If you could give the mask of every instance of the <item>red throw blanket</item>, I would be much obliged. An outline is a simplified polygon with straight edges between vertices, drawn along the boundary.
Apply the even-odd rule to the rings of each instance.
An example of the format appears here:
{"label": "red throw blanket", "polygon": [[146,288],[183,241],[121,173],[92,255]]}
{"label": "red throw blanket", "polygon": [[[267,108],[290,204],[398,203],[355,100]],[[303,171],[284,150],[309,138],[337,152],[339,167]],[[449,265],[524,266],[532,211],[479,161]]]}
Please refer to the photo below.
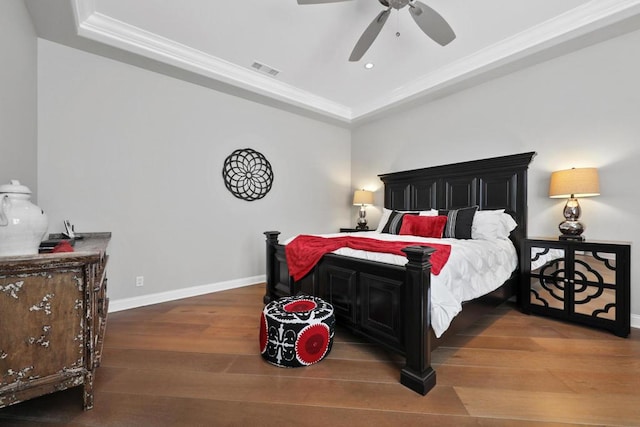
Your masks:
{"label": "red throw blanket", "polygon": [[428,244],[416,242],[383,241],[370,238],[348,236],[340,237],[325,237],[305,235],[299,235],[285,246],[285,251],[290,275],[297,281],[306,275],[324,255],[343,247],[347,247],[358,250],[387,253],[406,256],[402,249],[411,246],[427,246],[436,249],[429,259],[432,265],[431,272],[437,276],[448,260],[451,250],[450,245],[438,244]]}

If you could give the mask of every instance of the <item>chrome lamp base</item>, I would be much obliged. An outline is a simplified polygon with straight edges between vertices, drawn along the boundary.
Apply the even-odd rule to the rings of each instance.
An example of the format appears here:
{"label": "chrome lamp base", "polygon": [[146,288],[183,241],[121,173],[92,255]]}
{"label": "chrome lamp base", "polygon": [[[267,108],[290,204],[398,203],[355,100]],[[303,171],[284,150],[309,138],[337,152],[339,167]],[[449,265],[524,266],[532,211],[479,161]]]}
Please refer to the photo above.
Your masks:
{"label": "chrome lamp base", "polygon": [[584,237],[582,234],[586,227],[580,222],[578,220],[581,213],[581,209],[577,199],[571,196],[568,200],[564,208],[563,214],[565,218],[565,221],[561,222],[558,227],[561,234],[559,237],[560,240],[569,240],[584,241]]}
{"label": "chrome lamp base", "polygon": [[364,205],[362,205],[359,212],[359,217],[357,221],[357,224],[356,229],[361,230],[368,230],[369,228],[367,224],[366,214],[366,210]]}

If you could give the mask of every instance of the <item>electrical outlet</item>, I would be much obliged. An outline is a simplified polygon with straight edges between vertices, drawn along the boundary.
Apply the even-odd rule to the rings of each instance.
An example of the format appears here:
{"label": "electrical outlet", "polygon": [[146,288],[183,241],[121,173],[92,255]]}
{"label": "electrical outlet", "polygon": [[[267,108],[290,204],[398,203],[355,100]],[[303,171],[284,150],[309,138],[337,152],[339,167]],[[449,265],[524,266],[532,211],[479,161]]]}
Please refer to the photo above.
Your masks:
{"label": "electrical outlet", "polygon": [[136,287],[140,287],[144,286],[144,276],[136,276],[136,282],[135,280],[136,286]]}

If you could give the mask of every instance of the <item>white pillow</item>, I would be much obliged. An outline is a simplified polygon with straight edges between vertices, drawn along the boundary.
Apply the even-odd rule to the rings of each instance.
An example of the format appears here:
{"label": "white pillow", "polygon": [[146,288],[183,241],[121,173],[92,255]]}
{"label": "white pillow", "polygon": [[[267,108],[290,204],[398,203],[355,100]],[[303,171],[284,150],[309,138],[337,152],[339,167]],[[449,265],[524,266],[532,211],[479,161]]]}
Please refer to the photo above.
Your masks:
{"label": "white pillow", "polygon": [[432,209],[428,211],[421,211],[419,212],[419,216],[438,216],[438,210],[436,209]]}
{"label": "white pillow", "polygon": [[508,239],[511,231],[515,229],[517,224],[509,214],[505,213],[503,208],[499,210],[487,210],[477,211],[474,217],[472,227],[472,238],[482,240]]}
{"label": "white pillow", "polygon": [[387,209],[383,208],[379,223],[375,231],[379,233],[381,233],[384,227],[388,221],[392,210]]}
{"label": "white pillow", "polygon": [[[375,231],[381,233],[384,227],[388,221],[393,210],[387,209],[388,208],[383,208],[382,214],[378,225]],[[428,211],[419,211],[420,216],[438,216],[438,210],[432,209]],[[417,211],[397,211],[400,212],[410,212],[414,213]]]}

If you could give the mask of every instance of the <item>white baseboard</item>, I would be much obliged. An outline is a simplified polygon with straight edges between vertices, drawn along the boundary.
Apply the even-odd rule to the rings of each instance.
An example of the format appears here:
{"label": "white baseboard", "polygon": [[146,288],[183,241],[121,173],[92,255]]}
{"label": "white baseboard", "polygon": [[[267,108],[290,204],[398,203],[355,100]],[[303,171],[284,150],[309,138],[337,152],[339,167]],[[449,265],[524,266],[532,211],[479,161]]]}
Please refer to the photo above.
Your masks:
{"label": "white baseboard", "polygon": [[266,281],[265,275],[261,275],[252,277],[186,288],[163,292],[116,300],[109,301],[109,312],[114,312],[181,299],[211,293],[262,283]]}
{"label": "white baseboard", "polygon": [[632,314],[631,315],[631,321],[630,323],[632,328],[635,328],[640,329],[640,315]]}
{"label": "white baseboard", "polygon": [[[198,286],[136,297],[110,301],[109,306],[109,312],[115,312],[145,306],[160,303],[211,293],[262,283],[266,281],[266,275],[262,275],[252,277],[205,285]],[[631,314],[631,327],[640,329],[640,315]]]}

